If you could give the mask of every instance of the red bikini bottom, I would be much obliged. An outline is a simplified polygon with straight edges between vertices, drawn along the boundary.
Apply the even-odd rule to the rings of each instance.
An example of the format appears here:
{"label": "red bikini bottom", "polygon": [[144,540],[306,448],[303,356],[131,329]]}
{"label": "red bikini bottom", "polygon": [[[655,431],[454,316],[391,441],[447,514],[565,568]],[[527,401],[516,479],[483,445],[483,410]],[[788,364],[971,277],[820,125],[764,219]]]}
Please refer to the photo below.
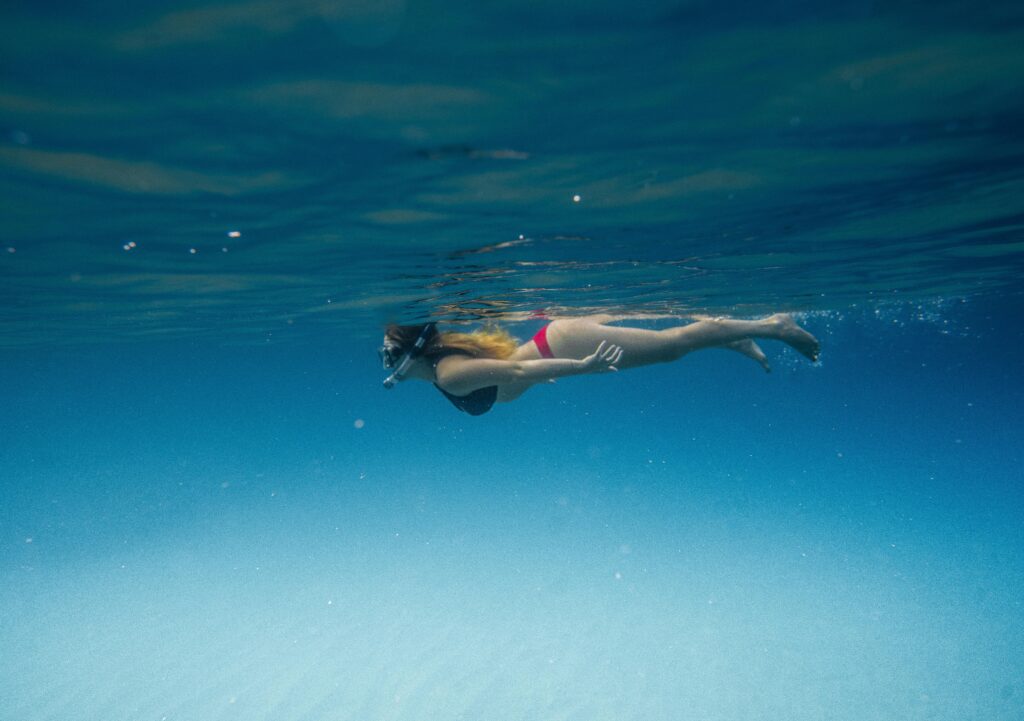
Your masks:
{"label": "red bikini bottom", "polygon": [[547,358],[556,358],[553,353],[547,340],[547,331],[548,325],[544,326],[534,335],[532,339],[536,346],[542,357]]}

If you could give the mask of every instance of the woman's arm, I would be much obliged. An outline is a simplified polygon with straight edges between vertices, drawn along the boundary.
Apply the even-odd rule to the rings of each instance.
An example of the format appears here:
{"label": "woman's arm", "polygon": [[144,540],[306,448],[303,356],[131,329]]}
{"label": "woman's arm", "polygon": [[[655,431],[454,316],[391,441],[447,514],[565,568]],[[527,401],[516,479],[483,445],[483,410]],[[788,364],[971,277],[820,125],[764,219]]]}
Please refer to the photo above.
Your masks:
{"label": "woman's arm", "polygon": [[607,345],[602,341],[594,353],[580,360],[562,358],[514,361],[470,358],[462,356],[450,356],[439,363],[436,370],[437,384],[453,395],[466,395],[480,388],[510,383],[532,384],[567,376],[618,370],[615,366],[623,354],[619,346]]}

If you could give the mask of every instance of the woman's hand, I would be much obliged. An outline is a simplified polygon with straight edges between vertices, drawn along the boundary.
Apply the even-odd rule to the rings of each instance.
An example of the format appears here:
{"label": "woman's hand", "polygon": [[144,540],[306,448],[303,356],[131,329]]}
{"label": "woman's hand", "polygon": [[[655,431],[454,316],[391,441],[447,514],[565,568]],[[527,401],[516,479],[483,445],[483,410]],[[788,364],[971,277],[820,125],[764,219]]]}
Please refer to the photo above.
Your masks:
{"label": "woman's hand", "polygon": [[623,350],[620,346],[608,344],[603,340],[599,345],[594,353],[580,360],[579,373],[599,373],[609,371],[617,371],[615,364],[622,358]]}

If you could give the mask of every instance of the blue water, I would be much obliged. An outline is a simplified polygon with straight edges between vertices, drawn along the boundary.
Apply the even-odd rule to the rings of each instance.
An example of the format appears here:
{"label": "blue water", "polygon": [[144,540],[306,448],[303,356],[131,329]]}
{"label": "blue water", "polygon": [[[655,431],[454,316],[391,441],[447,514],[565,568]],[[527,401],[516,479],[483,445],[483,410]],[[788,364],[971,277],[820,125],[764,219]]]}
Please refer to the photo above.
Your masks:
{"label": "blue water", "polygon": [[[1019,4],[913,3],[433,3],[390,1],[19,5],[0,12],[0,720],[710,719],[1017,721],[1024,716],[1022,338],[1024,178],[1024,17]],[[427,384],[410,382],[385,392],[376,350],[384,322],[436,320],[468,328],[493,319],[526,339],[549,317],[622,311],[639,327],[664,328],[695,312],[753,316],[789,309],[823,342],[818,365],[769,340],[770,376],[737,354],[708,349],[670,365],[558,381],[475,419],[457,412]]]}

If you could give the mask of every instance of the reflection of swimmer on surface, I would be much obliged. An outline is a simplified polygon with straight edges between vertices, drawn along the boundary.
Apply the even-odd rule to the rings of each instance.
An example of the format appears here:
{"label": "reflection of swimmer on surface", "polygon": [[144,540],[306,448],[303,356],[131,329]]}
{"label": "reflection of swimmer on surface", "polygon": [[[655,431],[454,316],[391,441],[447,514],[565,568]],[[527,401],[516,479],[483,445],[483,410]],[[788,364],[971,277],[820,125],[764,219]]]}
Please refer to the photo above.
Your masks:
{"label": "reflection of swimmer on surface", "polygon": [[569,376],[612,371],[677,360],[693,351],[715,347],[734,350],[758,362],[768,372],[767,358],[754,339],[770,339],[784,342],[812,361],[818,359],[819,341],[785,314],[776,314],[762,320],[739,320],[723,318],[704,318],[687,325],[660,330],[650,330],[607,325],[612,315],[550,321],[527,343],[520,344],[503,329],[494,328],[465,333],[438,331],[433,323],[412,326],[390,325],[380,351],[385,367],[395,371],[384,383],[389,388],[405,378],[430,381],[459,409],[476,416],[489,411],[495,402],[511,402],[533,385]]}

